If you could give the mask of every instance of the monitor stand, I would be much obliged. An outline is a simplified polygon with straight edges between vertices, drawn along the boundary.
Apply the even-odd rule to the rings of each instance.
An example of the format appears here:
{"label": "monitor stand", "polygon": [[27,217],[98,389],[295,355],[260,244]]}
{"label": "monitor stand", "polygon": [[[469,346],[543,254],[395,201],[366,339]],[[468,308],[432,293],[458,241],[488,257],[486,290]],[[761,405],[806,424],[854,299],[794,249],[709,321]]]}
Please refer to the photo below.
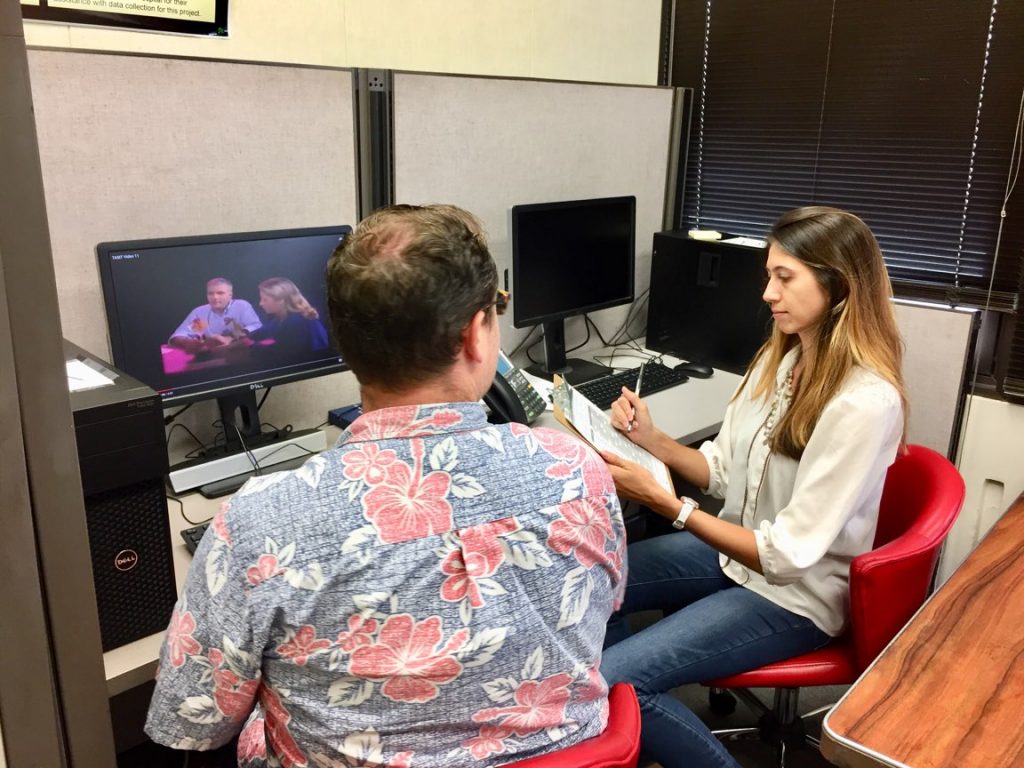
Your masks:
{"label": "monitor stand", "polygon": [[217,400],[224,432],[224,442],[206,449],[197,457],[172,466],[169,475],[170,484],[176,493],[197,489],[205,496],[215,497],[234,492],[251,477],[266,470],[277,471],[299,465],[312,455],[326,448],[326,438],[321,430],[286,431],[274,430],[264,433],[259,418],[255,391],[240,394],[220,396]]}
{"label": "monitor stand", "polygon": [[608,375],[612,371],[609,367],[587,360],[566,357],[564,320],[543,322],[544,362],[529,366],[526,370],[539,378],[552,379],[556,373],[572,384],[578,384]]}
{"label": "monitor stand", "polygon": [[281,432],[276,429],[266,433],[262,432],[262,427],[259,417],[255,391],[251,390],[242,394],[226,395],[217,398],[217,402],[224,436],[224,443],[209,450],[216,451],[213,455],[209,451],[203,456],[211,458],[236,453],[275,442],[281,437]]}

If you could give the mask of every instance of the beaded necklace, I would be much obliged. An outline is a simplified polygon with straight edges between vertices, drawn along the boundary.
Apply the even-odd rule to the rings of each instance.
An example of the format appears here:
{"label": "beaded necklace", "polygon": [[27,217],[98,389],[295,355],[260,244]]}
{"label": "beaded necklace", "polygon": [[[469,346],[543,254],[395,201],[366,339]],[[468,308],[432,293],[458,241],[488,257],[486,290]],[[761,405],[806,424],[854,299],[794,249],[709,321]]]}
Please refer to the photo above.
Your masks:
{"label": "beaded necklace", "polygon": [[[768,413],[761,424],[752,436],[747,455],[747,467],[749,472],[751,455],[759,433],[762,433],[762,441],[765,446],[769,444],[782,409],[783,403],[789,401],[792,395],[793,376],[794,366],[789,369],[783,382],[777,387],[773,401]],[[768,450],[754,497],[752,515],[756,520],[756,509],[761,488],[765,478],[772,453]],[[739,525],[743,526],[749,494],[749,484],[744,481],[744,495],[741,507]],[[749,574],[746,570],[747,578],[743,583],[749,580]],[[730,557],[726,562],[728,564]]]}
{"label": "beaded necklace", "polygon": [[788,400],[792,397],[793,371],[792,367],[787,373],[785,378],[781,385],[778,386],[771,406],[768,414],[762,426],[763,432],[763,442],[766,446],[770,441],[776,426],[776,418],[780,414],[783,402]]}

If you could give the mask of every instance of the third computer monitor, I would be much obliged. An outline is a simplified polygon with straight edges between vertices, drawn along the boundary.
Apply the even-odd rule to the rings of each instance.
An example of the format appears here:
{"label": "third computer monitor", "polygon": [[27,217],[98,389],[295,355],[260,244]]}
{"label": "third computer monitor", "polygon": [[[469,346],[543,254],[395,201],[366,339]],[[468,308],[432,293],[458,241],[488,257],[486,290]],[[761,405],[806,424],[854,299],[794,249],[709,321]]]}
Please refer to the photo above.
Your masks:
{"label": "third computer monitor", "polygon": [[517,205],[511,211],[512,261],[514,285],[513,322],[517,329],[543,323],[545,361],[535,372],[548,377],[559,372],[571,382],[578,383],[605,372],[602,367],[566,358],[564,319],[592,311],[631,303],[634,297],[635,227],[636,199],[632,196]]}

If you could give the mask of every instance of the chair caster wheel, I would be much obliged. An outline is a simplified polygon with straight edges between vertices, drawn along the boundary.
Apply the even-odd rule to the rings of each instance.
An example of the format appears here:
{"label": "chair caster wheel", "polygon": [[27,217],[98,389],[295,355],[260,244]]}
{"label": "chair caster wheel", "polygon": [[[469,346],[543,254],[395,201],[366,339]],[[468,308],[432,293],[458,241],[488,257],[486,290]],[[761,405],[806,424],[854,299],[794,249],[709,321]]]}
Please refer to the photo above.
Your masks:
{"label": "chair caster wheel", "polygon": [[709,689],[709,705],[712,712],[717,715],[731,715],[736,709],[736,698],[729,691],[722,689]]}

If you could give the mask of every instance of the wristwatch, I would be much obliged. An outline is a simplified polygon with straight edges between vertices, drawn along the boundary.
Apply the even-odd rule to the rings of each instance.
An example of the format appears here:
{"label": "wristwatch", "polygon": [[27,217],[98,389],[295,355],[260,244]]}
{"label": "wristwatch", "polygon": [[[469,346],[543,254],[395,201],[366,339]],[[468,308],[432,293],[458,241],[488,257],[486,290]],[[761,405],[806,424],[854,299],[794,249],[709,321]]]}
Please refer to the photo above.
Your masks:
{"label": "wristwatch", "polygon": [[672,522],[672,526],[676,529],[680,530],[684,529],[687,521],[693,511],[699,507],[698,502],[691,498],[683,495],[680,499],[682,505],[676,519]]}

